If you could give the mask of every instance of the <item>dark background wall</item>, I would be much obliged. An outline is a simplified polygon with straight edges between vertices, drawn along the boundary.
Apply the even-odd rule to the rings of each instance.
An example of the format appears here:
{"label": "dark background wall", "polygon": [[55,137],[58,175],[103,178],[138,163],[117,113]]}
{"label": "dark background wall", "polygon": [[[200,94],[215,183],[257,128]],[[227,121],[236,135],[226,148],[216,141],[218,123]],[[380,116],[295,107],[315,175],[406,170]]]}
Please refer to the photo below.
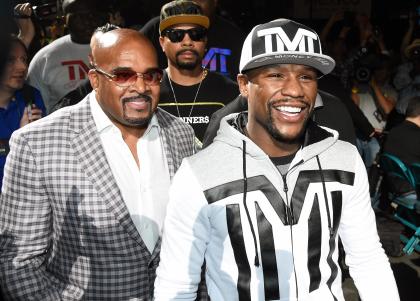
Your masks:
{"label": "dark background wall", "polygon": [[[416,8],[420,6],[420,0],[308,0],[218,0],[219,4],[218,12],[222,15],[234,22],[246,32],[248,31],[256,24],[283,17],[297,20],[305,24],[314,27],[319,33],[326,22],[331,9],[337,8],[345,10],[349,8],[356,7],[361,5],[370,7],[369,15],[373,23],[381,28],[385,34],[386,44],[391,49],[398,49],[403,35],[407,27],[408,13],[412,12],[416,13]],[[162,5],[169,1],[161,0],[104,0],[103,3],[112,2],[118,4],[126,20],[128,26],[145,24],[151,17],[158,15]],[[2,4],[2,19],[1,24],[3,29],[13,28],[13,21],[10,17],[13,7],[16,3],[27,2],[24,0],[1,0]],[[33,5],[38,6],[47,3],[57,4],[63,0],[29,0]],[[317,7],[324,7],[324,16],[317,16]],[[417,32],[416,36],[420,36]]]}

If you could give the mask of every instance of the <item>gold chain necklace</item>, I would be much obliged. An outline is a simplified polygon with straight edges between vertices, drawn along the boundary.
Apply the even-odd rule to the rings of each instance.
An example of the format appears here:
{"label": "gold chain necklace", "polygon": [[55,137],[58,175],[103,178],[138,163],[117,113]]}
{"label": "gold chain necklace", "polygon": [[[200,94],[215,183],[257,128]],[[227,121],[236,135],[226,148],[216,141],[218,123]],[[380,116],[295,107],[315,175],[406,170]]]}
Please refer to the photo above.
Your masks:
{"label": "gold chain necklace", "polygon": [[[203,81],[207,75],[208,71],[207,69],[203,68],[202,72],[202,76],[198,87],[193,100],[193,105],[192,103],[191,109],[189,113],[188,118],[191,117],[192,112],[194,108],[197,97],[201,87]],[[173,87],[171,78],[170,77],[168,73],[168,79],[170,86],[171,90],[173,94],[176,105],[176,109],[178,114],[178,117],[182,117],[181,116],[178,105],[179,105],[177,100],[175,92]]]}

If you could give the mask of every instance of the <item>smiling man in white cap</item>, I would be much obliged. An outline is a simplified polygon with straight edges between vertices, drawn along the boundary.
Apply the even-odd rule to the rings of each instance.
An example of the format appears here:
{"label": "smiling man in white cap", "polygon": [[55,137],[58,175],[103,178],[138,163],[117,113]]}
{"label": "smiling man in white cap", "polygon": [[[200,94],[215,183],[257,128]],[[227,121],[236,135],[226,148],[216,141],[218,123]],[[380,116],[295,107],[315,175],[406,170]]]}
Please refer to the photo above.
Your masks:
{"label": "smiling man in white cap", "polygon": [[346,260],[362,300],[399,300],[395,279],[377,234],[374,213],[371,208],[365,167],[355,147],[349,143],[339,140],[337,132],[328,128],[318,126],[311,118],[317,94],[317,80],[320,75],[330,73],[335,64],[333,59],[323,54],[319,37],[311,28],[287,19],[279,19],[254,27],[244,42],[238,79],[241,94],[247,98],[249,111],[227,116],[223,119],[217,136],[212,144],[197,154],[184,160],[172,183],[165,222],[160,262],[155,283],[155,300],[194,300],[202,264],[206,260],[206,281],[211,300],[344,300],[338,257],[338,236],[342,241],[347,255]]}

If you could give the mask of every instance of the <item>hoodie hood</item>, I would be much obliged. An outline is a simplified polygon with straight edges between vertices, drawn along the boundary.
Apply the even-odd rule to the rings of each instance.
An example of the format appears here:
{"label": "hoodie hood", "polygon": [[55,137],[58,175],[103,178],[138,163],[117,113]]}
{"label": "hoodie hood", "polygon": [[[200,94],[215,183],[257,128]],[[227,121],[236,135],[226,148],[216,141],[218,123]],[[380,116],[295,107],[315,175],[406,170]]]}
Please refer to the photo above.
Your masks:
{"label": "hoodie hood", "polygon": [[[243,148],[243,140],[247,144],[246,151],[247,155],[256,158],[264,159],[268,156],[263,150],[250,139],[242,133],[242,128],[246,125],[248,113],[246,112],[242,112],[240,113],[235,113],[225,116],[221,121],[220,127],[215,140],[216,141],[241,149]],[[308,122],[303,144],[301,150],[298,151],[295,159],[306,161],[318,155],[331,146],[338,140],[338,132],[332,129],[324,127],[318,125],[310,119]]]}
{"label": "hoodie hood", "polygon": [[[267,154],[249,138],[245,136],[242,130],[247,123],[248,112],[242,112],[229,115],[222,119],[218,133],[215,139],[216,142],[225,143],[232,147],[240,149],[242,153],[243,189],[243,204],[247,218],[251,228],[255,253],[254,265],[258,267],[260,264],[260,259],[258,253],[255,225],[253,225],[248,208],[247,201],[248,184],[247,167],[247,155],[257,160],[267,160]],[[303,163],[312,158],[316,158],[318,168],[322,181],[325,204],[327,209],[328,227],[331,236],[335,235],[332,229],[331,216],[327,200],[328,200],[326,192],[324,175],[318,155],[334,144],[338,139],[338,134],[336,131],[320,127],[316,123],[309,119],[307,124],[302,146],[295,156],[290,166],[295,166],[298,162]],[[293,204],[286,199],[286,208],[288,220],[294,222],[293,211]],[[283,181],[286,181],[284,174]]]}

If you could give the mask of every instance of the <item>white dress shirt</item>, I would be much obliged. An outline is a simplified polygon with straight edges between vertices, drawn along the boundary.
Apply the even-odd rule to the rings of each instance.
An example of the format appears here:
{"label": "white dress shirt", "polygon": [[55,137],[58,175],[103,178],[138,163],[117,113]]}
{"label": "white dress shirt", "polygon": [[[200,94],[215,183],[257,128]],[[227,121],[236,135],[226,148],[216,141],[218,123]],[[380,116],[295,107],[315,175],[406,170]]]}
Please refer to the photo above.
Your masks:
{"label": "white dress shirt", "polygon": [[170,177],[161,135],[161,129],[154,114],[144,134],[137,142],[137,153],[140,164],[139,168],[128,146],[123,139],[120,130],[115,126],[104,112],[96,100],[94,91],[89,96],[89,98],[92,114],[103,146],[105,151],[106,157],[131,217],[147,248],[152,253],[159,236],[161,235],[163,223],[166,212],[166,207],[169,197],[168,193],[170,182]]}

